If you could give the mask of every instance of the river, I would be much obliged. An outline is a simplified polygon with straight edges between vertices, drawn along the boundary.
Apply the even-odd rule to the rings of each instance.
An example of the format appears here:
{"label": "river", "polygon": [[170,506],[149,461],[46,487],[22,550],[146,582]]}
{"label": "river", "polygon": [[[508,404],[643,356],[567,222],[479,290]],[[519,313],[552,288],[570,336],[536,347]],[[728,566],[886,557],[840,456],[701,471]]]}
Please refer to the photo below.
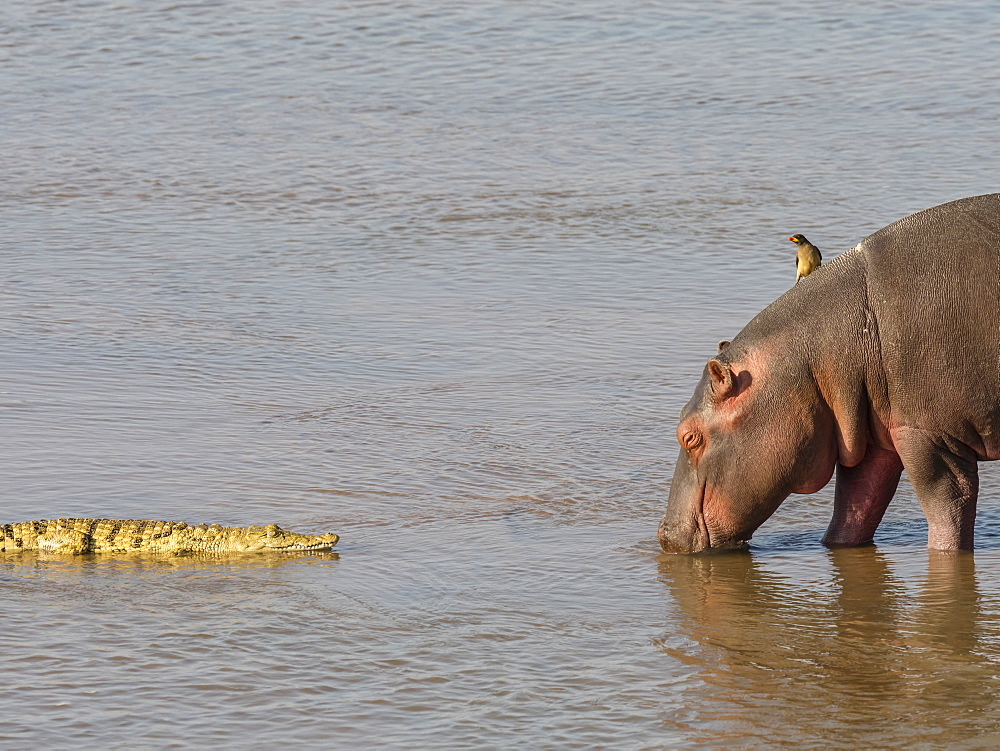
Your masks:
{"label": "river", "polygon": [[1000,735],[1000,473],[983,468],[976,554],[929,555],[920,508],[905,480],[871,549],[830,552],[818,543],[831,513],[832,489],[788,499],[743,554],[692,558],[661,555],[655,538],[676,456],[675,420],[719,339],[728,338],[795,281],[792,233],[804,233],[831,259],[882,226],[929,205],[998,190],[1000,13],[994,3],[579,0],[573,3],[248,0],[7,0],[0,14],[0,352],[0,522],[57,517],[145,518],[339,532],[337,552],[274,558],[49,557],[27,554],[0,558],[0,740],[6,748],[260,748],[287,745],[377,748],[990,748]]}

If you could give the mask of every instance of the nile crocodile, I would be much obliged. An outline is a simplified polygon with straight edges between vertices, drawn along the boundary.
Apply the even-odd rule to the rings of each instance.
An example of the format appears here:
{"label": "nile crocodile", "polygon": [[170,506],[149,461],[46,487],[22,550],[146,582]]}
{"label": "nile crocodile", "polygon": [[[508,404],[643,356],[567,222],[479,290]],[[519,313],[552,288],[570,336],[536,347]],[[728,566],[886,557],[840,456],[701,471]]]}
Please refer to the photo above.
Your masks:
{"label": "nile crocodile", "polygon": [[0,552],[35,550],[72,554],[107,552],[159,553],[176,554],[204,552],[227,553],[266,551],[308,551],[329,550],[340,540],[337,534],[306,535],[287,531],[277,526],[223,527],[215,524],[192,526],[176,521],[125,520],[77,518],[32,521],[0,525]]}

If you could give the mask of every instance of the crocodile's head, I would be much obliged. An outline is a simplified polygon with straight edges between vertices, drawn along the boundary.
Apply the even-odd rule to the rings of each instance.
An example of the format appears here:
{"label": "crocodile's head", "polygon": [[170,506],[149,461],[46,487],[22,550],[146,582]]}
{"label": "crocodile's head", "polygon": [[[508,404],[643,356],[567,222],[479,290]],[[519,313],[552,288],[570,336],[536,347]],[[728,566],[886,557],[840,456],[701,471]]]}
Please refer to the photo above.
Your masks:
{"label": "crocodile's head", "polygon": [[276,525],[271,525],[264,527],[251,527],[245,528],[246,538],[246,551],[306,551],[327,550],[333,547],[339,539],[338,534],[330,533],[315,535],[309,535],[296,533],[284,530]]}

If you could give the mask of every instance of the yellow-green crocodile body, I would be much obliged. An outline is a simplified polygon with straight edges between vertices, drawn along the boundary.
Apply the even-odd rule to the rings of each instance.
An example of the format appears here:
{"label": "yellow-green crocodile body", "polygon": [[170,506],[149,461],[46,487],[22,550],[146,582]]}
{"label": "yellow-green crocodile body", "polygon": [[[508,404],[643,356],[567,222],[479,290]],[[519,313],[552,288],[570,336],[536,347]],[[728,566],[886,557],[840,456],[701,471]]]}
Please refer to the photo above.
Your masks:
{"label": "yellow-green crocodile body", "polygon": [[126,520],[76,518],[32,521],[0,525],[0,552],[35,550],[71,554],[113,552],[118,553],[157,553],[174,554],[197,553],[233,553],[266,551],[285,552],[329,550],[338,542],[339,536],[333,533],[309,535],[286,531],[276,525],[243,527],[224,527],[217,525],[191,525],[176,521]]}

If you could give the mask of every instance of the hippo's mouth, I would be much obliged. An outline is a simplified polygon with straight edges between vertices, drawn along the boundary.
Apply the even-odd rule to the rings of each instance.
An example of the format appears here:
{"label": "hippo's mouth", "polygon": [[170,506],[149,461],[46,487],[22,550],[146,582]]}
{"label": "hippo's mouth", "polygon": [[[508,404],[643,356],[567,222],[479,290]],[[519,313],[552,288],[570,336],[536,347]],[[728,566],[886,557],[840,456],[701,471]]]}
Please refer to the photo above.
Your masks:
{"label": "hippo's mouth", "polygon": [[733,515],[726,510],[731,508],[730,499],[716,487],[699,475],[682,451],[672,481],[666,510],[658,529],[658,538],[664,552],[685,554],[736,549],[744,546],[749,537],[740,527],[731,522]]}
{"label": "hippo's mouth", "polygon": [[741,536],[728,533],[725,529],[711,523],[711,509],[724,500],[719,498],[715,498],[705,484],[701,483],[697,495],[697,501],[687,514],[681,519],[665,517],[657,532],[658,539],[664,552],[688,554],[701,553],[714,553],[745,549],[749,540],[749,536],[745,539]]}
{"label": "hippo's mouth", "polygon": [[718,533],[714,535],[702,517],[701,522],[704,526],[707,543],[706,547],[692,552],[709,553],[719,553],[737,550],[743,550],[747,548],[749,544],[749,536],[746,540],[739,537],[729,535],[725,535]]}
{"label": "hippo's mouth", "polygon": [[[710,508],[720,507],[724,508],[728,505],[725,499],[716,497],[705,484],[701,494],[701,502],[698,509],[698,523],[707,541],[707,546],[703,552],[722,552],[745,549],[748,545],[751,535],[745,537],[719,529],[717,525],[711,525],[706,517],[706,505]],[[711,499],[711,504],[707,503]]]}
{"label": "hippo's mouth", "polygon": [[738,550],[746,550],[749,544],[749,539],[746,540],[734,538],[730,538],[721,542],[715,543],[710,543],[710,546],[702,552],[709,553],[720,553]]}
{"label": "hippo's mouth", "polygon": [[685,554],[698,553],[712,548],[712,538],[704,515],[705,485],[702,481],[693,490],[694,502],[680,513],[671,514],[672,507],[668,504],[668,511],[661,522],[657,532],[658,539],[663,550],[668,553]]}

